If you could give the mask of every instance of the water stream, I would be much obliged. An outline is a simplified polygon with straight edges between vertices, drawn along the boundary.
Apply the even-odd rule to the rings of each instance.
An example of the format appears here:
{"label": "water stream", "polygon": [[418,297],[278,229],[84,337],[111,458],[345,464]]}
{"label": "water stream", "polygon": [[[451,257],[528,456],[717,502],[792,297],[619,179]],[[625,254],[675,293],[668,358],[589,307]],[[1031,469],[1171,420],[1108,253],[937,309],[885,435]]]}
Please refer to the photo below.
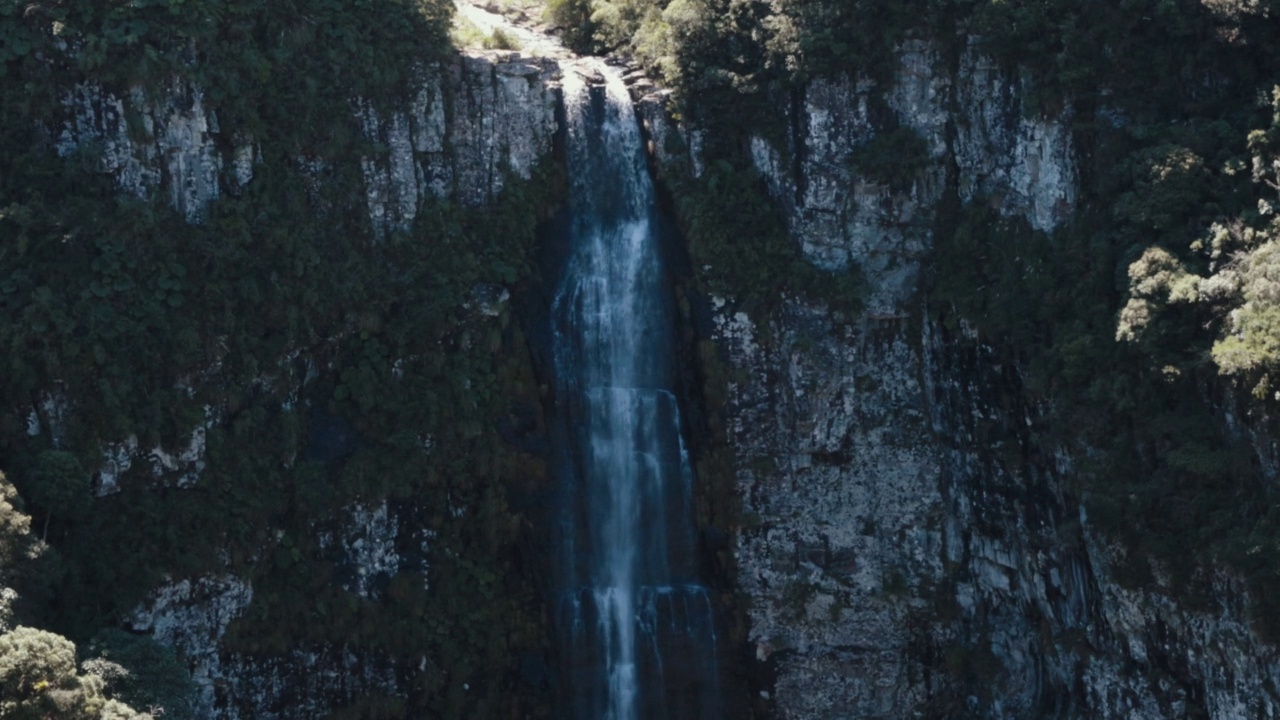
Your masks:
{"label": "water stream", "polygon": [[569,256],[553,300],[552,317],[560,448],[559,482],[563,492],[556,537],[561,566],[555,624],[561,644],[563,715],[580,720],[656,720],[711,719],[719,716],[715,629],[710,595],[698,579],[691,501],[693,474],[683,437],[675,384],[672,296],[664,277],[653,188],[646,168],[638,122],[627,91],[616,70],[595,62],[585,74],[567,70],[563,81],[570,189]]}

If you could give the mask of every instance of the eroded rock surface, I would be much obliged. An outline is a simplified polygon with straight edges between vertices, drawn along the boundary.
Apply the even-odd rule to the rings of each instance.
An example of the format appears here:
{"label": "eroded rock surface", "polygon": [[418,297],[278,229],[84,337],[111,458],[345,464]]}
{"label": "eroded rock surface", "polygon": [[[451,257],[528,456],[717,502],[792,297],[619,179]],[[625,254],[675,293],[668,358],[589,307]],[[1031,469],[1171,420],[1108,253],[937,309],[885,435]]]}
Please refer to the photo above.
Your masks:
{"label": "eroded rock surface", "polygon": [[[369,224],[374,240],[411,227],[423,203],[434,197],[477,209],[494,202],[511,179],[527,179],[551,154],[559,93],[557,61],[506,51],[474,52],[421,68],[407,96],[375,103],[358,97],[336,111],[353,113],[375,153],[359,160]],[[129,627],[176,649],[198,686],[201,718],[318,718],[372,697],[406,698],[411,678],[426,667],[425,655],[406,668],[402,659],[337,643],[313,643],[273,654],[270,650],[248,653],[233,649],[227,634],[253,603],[254,587],[225,570],[204,577],[176,578],[153,591],[128,620]],[[95,85],[80,85],[64,99],[65,117],[49,119],[60,156],[82,155],[131,196],[166,201],[193,224],[205,220],[210,203],[253,182],[259,152],[252,139],[223,133],[200,88],[177,81],[150,94],[137,88],[121,98]],[[387,602],[387,585],[396,574],[417,574],[430,590],[427,556],[436,533],[422,525],[429,509],[375,500],[348,505],[332,517],[313,520],[314,540],[337,585],[365,602]],[[95,488],[99,497],[119,493],[126,474],[145,467],[157,485],[183,490],[203,483],[207,437],[225,422],[224,408],[206,406],[204,420],[172,447],[146,445],[133,435],[103,445]],[[46,435],[55,446],[64,438],[68,400],[53,391],[20,411],[29,436]],[[294,350],[254,381],[261,387],[304,387],[316,377],[316,361]],[[503,285],[479,284],[463,307],[483,323],[496,324],[511,296]],[[325,161],[300,156],[296,160],[302,181],[314,195],[334,169]],[[216,366],[183,381],[183,392],[222,381]],[[271,552],[288,554],[291,548],[281,544],[254,561],[272,563]],[[288,406],[298,401],[297,388],[289,393]],[[449,509],[455,519],[467,511],[461,507]]]}
{"label": "eroded rock surface", "polygon": [[[1161,576],[1142,590],[1127,590],[1114,575],[1121,553],[1096,533],[1068,488],[1074,468],[1073,453],[1041,438],[1039,419],[1046,411],[1023,400],[1020,375],[963,326],[949,330],[929,316],[920,289],[946,193],[965,203],[982,202],[1048,232],[1074,211],[1078,182],[1068,106],[1051,115],[1024,115],[1021,84],[971,48],[948,65],[928,42],[910,41],[899,48],[896,80],[885,88],[857,75],[813,80],[783,112],[786,140],[753,137],[749,151],[807,259],[823,268],[860,272],[869,286],[865,309],[846,319],[818,302],[789,297],[768,317],[749,317],[728,298],[715,300],[714,337],[729,366],[730,394],[727,422],[744,514],[734,553],[755,657],[777,677],[767,694],[778,717],[792,719],[952,717],[1271,718],[1278,713],[1280,654],[1252,628],[1245,594],[1235,578],[1217,574],[1209,608],[1188,607]],[[923,138],[928,160],[906,183],[885,184],[859,174],[854,157],[873,137],[903,126]],[[687,164],[692,131],[662,120],[660,97],[640,106],[659,162]],[[1275,451],[1266,441],[1257,448],[1263,464]],[[1259,434],[1241,421],[1241,435]]]}
{"label": "eroded rock surface", "polygon": [[[501,190],[508,175],[528,180],[535,165],[549,153],[555,128],[556,62],[504,50],[458,55],[454,60],[420,67],[409,95],[391,106],[353,97],[349,110],[355,113],[367,138],[386,150],[361,160],[369,218],[376,234],[406,228],[414,221],[420,200],[433,195],[473,206],[490,203]],[[65,117],[54,121],[59,154],[86,153],[128,193],[143,199],[161,194],[190,221],[201,221],[208,204],[227,191],[238,189],[252,180],[257,151],[252,138],[221,132],[216,114],[205,106],[203,89],[177,79],[161,91],[149,94],[137,87],[122,98],[92,83],[79,86],[64,99]],[[315,161],[299,158],[303,170]],[[312,167],[313,175],[320,176],[324,167]]]}
{"label": "eroded rock surface", "polygon": [[490,52],[460,56],[455,62],[424,69],[409,103],[388,113],[378,111],[365,101],[359,102],[357,111],[367,136],[382,143],[387,149],[386,156],[362,160],[370,218],[377,232],[407,228],[415,217],[420,199],[430,196],[453,199],[470,206],[484,205],[497,197],[508,174],[528,180],[536,164],[550,153],[555,124],[556,89],[552,81],[558,65],[552,60],[525,58],[514,52]]}

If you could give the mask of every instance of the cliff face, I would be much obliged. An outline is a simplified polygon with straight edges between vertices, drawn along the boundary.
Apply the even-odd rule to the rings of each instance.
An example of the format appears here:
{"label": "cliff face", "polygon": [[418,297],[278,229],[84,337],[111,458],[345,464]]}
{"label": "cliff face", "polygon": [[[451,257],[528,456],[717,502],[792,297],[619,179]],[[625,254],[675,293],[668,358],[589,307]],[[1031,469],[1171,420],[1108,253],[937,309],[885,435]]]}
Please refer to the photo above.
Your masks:
{"label": "cliff face", "polygon": [[[474,206],[491,202],[503,188],[506,172],[527,180],[537,162],[548,155],[555,127],[553,94],[544,77],[552,68],[543,61],[523,59],[511,51],[460,56],[453,62],[422,67],[401,105],[388,112],[356,97],[348,110],[360,118],[367,140],[381,144],[383,153],[362,159],[370,221],[381,230],[406,227],[413,221],[421,198],[431,195]],[[136,87],[123,99],[91,83],[79,86],[64,99],[65,116],[51,129],[60,155],[67,156],[82,149],[98,160],[99,170],[112,175],[121,191],[145,199],[164,192],[170,203],[190,220],[199,221],[210,201],[251,182],[259,152],[253,138],[221,131],[216,112],[207,109],[202,89],[179,80],[155,94]],[[298,157],[299,165],[312,171],[312,181],[323,182],[324,167],[313,158]]]}
{"label": "cliff face", "polygon": [[[756,658],[777,674],[775,684],[760,691],[784,718],[891,717],[1274,717],[1279,710],[1277,649],[1251,628],[1248,602],[1238,579],[1211,569],[1213,595],[1195,608],[1179,601],[1163,573],[1139,589],[1125,589],[1115,576],[1124,552],[1095,533],[1083,508],[1068,492],[1078,457],[1041,435],[1045,411],[1022,400],[1020,374],[963,325],[950,331],[929,315],[918,279],[930,268],[930,251],[945,202],[982,202],[1047,232],[1067,218],[1077,202],[1077,173],[1069,107],[1053,115],[1023,116],[1021,84],[971,49],[949,64],[926,42],[911,41],[899,48],[895,81],[885,88],[853,75],[811,81],[786,115],[787,147],[756,137],[750,151],[807,259],[822,267],[861,269],[870,287],[865,309],[857,317],[840,319],[822,305],[791,298],[766,317],[752,318],[717,298],[715,337],[732,368],[727,419],[745,525],[734,548]],[[906,186],[889,186],[858,174],[853,161],[860,145],[900,125],[915,130],[927,143],[928,159]],[[673,131],[648,112],[655,134]]]}
{"label": "cliff face", "polygon": [[[472,208],[494,205],[507,183],[530,180],[537,164],[550,156],[557,100],[554,65],[508,51],[466,55],[420,69],[410,91],[398,102],[376,104],[356,97],[346,109],[357,119],[370,154],[357,159],[372,238],[377,242],[410,229],[425,200],[433,198]],[[260,598],[252,580],[227,570],[197,577],[176,578],[156,590],[123,621],[127,627],[177,649],[199,686],[200,718],[314,718],[371,698],[406,698],[418,673],[431,674],[425,650],[405,659],[336,642],[309,643],[281,652],[235,650],[228,645],[228,630]],[[58,155],[85,157],[90,168],[108,174],[123,194],[167,202],[191,223],[203,224],[214,201],[243,192],[261,168],[262,150],[253,138],[222,131],[200,88],[176,81],[150,94],[138,88],[121,98],[91,83],[78,86],[63,100],[64,117],[49,120]],[[313,518],[310,539],[291,546],[296,561],[301,545],[315,546],[322,564],[333,569],[334,582],[357,603],[387,606],[388,584],[397,576],[417,578],[427,593],[444,584],[428,564],[437,536],[432,520],[441,509],[378,497],[376,490],[359,490],[370,497],[337,510],[333,517]],[[93,469],[97,496],[115,496],[143,470],[156,486],[197,493],[208,492],[206,435],[229,430],[233,419],[227,407],[243,389],[225,388],[217,368],[183,382],[187,396],[227,398],[205,406],[205,420],[175,447],[143,447],[136,436],[105,439],[101,466]],[[333,359],[293,351],[255,381],[256,388],[293,387],[280,411],[315,414],[317,404],[306,397],[332,368]],[[482,282],[473,288],[464,309],[469,334],[501,335],[510,293],[507,287]],[[76,403],[54,392],[34,408],[18,408],[33,442],[62,442],[63,424]],[[287,466],[311,456],[347,456],[360,441],[345,420],[327,415],[312,432],[311,446],[286,458]],[[310,191],[332,179],[338,160],[298,155],[290,169]],[[482,512],[476,503],[460,498],[449,507],[453,519]],[[420,358],[397,358],[393,374],[407,372]],[[432,453],[434,438],[419,438],[423,453]],[[270,562],[270,546],[263,548],[255,563]],[[339,337],[321,341],[319,348],[344,340]],[[460,679],[450,692],[466,694]]]}
{"label": "cliff face", "polygon": [[[931,319],[919,282],[930,266],[934,235],[947,202],[981,202],[1048,232],[1071,215],[1078,193],[1070,107],[1050,116],[1023,116],[1021,84],[971,49],[950,62],[925,41],[901,46],[894,81],[886,87],[853,75],[813,80],[783,112],[788,140],[752,139],[750,152],[807,260],[826,269],[861,271],[870,289],[857,317],[840,317],[821,304],[790,297],[766,317],[749,317],[728,298],[713,298],[715,339],[732,370],[727,418],[744,524],[732,547],[754,655],[775,679],[757,690],[783,718],[892,717],[1274,717],[1280,713],[1280,656],[1251,626],[1247,598],[1235,577],[1217,572],[1208,602],[1190,608],[1158,571],[1154,583],[1128,590],[1115,578],[1124,552],[1096,533],[1069,488],[1079,457],[1041,436],[1044,408],[1027,405],[1020,392],[1021,376],[970,332]],[[554,66],[493,52],[426,69],[398,108],[351,102],[367,137],[381,149],[360,162],[369,220],[378,238],[408,228],[429,195],[477,207],[493,201],[509,174],[525,179],[550,152],[556,127]],[[404,696],[412,673],[382,657],[327,644],[253,657],[226,648],[227,629],[254,602],[254,587],[231,574],[215,574],[159,587],[128,623],[179,649],[196,676],[209,717],[313,717],[369,695]],[[251,183],[261,152],[252,138],[224,134],[198,89],[179,84],[162,97],[116,97],[88,85],[67,96],[65,122],[50,129],[62,154],[89,152],[126,193],[165,198],[195,223],[213,200]],[[427,509],[385,502],[350,505],[316,537],[354,595],[377,598],[387,577],[419,565],[430,591],[431,573],[422,560],[434,538]],[[200,485],[204,430],[181,448],[140,450],[137,439],[121,438],[106,451],[98,491],[111,493],[118,472],[150,463],[158,477],[183,476],[180,486]],[[906,183],[885,183],[858,173],[856,155],[868,141],[901,125],[920,135],[928,157]],[[700,167],[699,134],[676,127],[661,114],[660,96],[650,95],[641,107],[657,156]],[[39,408],[18,408],[33,436],[58,433],[59,399],[52,395]],[[477,322],[491,330],[507,289],[476,287]],[[309,182],[324,183],[329,169],[315,158],[297,157]],[[693,157],[675,158],[665,138],[682,132]],[[1275,457],[1266,433],[1257,433],[1260,457]],[[223,423],[219,408],[208,408],[208,427]]]}

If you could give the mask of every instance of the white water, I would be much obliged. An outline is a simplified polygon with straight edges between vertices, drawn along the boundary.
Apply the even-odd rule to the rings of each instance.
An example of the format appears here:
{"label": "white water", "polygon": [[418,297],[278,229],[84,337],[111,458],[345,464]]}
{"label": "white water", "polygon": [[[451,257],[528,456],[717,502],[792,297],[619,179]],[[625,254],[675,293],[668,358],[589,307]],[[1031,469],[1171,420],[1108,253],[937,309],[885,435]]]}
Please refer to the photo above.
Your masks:
{"label": "white water", "polygon": [[714,627],[710,595],[697,581],[690,497],[692,473],[681,437],[681,419],[673,385],[671,291],[664,281],[653,190],[644,162],[638,124],[626,89],[615,70],[596,62],[588,71],[598,84],[571,70],[564,77],[568,161],[571,178],[569,256],[552,307],[559,420],[564,444],[561,477],[565,489],[562,522],[563,599],[558,619],[566,663],[564,701],[570,717],[595,720],[710,718],[718,714]]}

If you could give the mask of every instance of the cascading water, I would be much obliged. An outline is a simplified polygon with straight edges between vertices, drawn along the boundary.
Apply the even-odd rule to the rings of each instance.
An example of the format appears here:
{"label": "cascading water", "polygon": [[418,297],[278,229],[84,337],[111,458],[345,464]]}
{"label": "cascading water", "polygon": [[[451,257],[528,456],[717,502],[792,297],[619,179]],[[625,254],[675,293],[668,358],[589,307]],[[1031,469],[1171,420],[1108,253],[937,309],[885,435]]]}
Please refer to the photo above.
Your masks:
{"label": "cascading water", "polygon": [[556,623],[561,642],[563,715],[580,720],[677,720],[719,717],[716,641],[710,596],[697,577],[691,502],[692,469],[682,439],[681,418],[674,387],[671,290],[664,281],[653,189],[644,162],[638,123],[626,89],[616,71],[598,63],[591,81],[575,71],[566,72],[563,87],[571,184],[568,258],[552,306],[561,497],[557,531],[561,568]]}

